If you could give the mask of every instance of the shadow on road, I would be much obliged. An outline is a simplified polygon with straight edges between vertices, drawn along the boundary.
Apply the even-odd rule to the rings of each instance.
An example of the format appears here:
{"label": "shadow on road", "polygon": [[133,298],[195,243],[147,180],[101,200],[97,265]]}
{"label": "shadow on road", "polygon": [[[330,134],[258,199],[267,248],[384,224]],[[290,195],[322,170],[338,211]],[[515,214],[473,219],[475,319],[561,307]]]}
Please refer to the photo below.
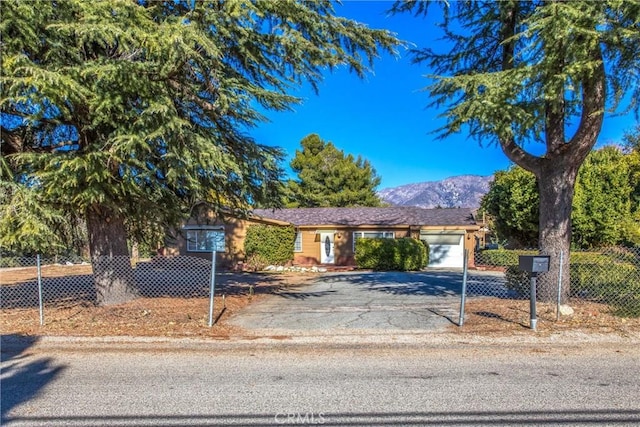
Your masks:
{"label": "shadow on road", "polygon": [[27,337],[9,334],[0,336],[0,361],[2,367],[0,377],[1,386],[0,391],[1,411],[0,424],[7,422],[9,414],[13,408],[30,400],[37,396],[45,386],[55,379],[65,367],[56,366],[51,358],[32,358],[27,351],[38,341],[38,337]]}

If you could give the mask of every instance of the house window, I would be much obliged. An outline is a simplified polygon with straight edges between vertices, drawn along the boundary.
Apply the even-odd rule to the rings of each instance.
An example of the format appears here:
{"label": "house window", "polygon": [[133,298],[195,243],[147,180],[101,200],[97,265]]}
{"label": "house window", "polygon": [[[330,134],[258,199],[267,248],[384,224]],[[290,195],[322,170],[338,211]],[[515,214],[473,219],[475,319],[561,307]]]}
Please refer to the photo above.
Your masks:
{"label": "house window", "polygon": [[302,252],[302,233],[297,231],[294,244],[294,252]]}
{"label": "house window", "polygon": [[360,232],[353,232],[353,249],[355,252],[355,243],[357,239],[364,238],[388,238],[392,239],[395,238],[395,233],[387,231],[364,231]]}
{"label": "house window", "polygon": [[225,249],[224,231],[220,229],[186,229],[187,247],[187,252],[211,252],[215,250],[222,253]]}

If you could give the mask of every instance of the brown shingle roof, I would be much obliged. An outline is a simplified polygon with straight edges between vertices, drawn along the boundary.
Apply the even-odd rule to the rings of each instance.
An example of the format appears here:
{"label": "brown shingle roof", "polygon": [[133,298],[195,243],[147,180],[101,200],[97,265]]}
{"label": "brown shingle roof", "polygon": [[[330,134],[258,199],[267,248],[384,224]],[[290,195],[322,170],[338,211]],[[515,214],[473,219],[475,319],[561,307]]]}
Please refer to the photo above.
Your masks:
{"label": "brown shingle roof", "polygon": [[253,211],[253,215],[262,218],[274,219],[287,222],[297,226],[327,225],[332,226],[360,226],[364,225],[385,226],[407,225],[412,226],[464,226],[476,224],[473,214],[474,209],[466,208],[427,209],[415,207],[384,207],[380,208],[362,207],[354,207],[352,208],[307,208],[285,209],[257,209]]}

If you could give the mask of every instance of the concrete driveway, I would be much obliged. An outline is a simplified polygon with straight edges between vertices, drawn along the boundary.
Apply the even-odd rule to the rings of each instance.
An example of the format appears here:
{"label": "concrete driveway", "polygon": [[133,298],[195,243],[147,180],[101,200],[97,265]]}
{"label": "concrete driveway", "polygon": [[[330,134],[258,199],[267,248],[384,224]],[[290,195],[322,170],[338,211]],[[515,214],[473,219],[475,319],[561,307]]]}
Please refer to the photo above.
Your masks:
{"label": "concrete driveway", "polygon": [[314,332],[318,333],[341,330],[441,330],[458,322],[462,273],[451,271],[431,271],[427,272],[384,272],[373,273],[365,272],[327,273],[320,276],[310,284],[286,290],[247,307],[230,320],[231,324],[260,333],[276,333]]}

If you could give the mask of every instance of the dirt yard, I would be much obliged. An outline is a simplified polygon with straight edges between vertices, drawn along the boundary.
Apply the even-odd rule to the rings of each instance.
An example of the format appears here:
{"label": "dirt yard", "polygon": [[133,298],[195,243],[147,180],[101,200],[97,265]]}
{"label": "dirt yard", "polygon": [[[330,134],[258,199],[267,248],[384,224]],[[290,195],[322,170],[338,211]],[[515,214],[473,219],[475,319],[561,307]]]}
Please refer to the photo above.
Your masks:
{"label": "dirt yard", "polygon": [[[208,327],[209,298],[139,298],[125,304],[103,307],[98,307],[85,302],[68,303],[54,307],[45,307],[44,315],[45,325],[40,327],[38,305],[28,308],[3,308],[0,318],[0,330],[2,334],[86,336],[130,336],[195,337],[208,337],[218,339],[243,336],[246,332],[228,324],[227,319],[248,305],[280,290],[294,286],[303,286],[309,281],[317,278],[316,274],[287,273],[255,274],[244,274],[225,276],[215,299],[214,314],[215,324],[212,328]],[[452,325],[449,332],[464,334],[491,335],[508,335],[529,329],[529,301],[492,298],[468,298],[465,323],[462,328]],[[564,330],[582,330],[603,333],[624,333],[640,330],[640,319],[627,319],[613,316],[606,305],[583,302],[572,306],[575,312],[572,316],[563,316],[556,322],[555,306],[538,303],[538,330],[541,334]],[[35,268],[0,270],[0,282],[4,286],[13,285],[35,280]],[[91,274],[91,267],[87,265],[43,267],[43,276],[56,277]]]}
{"label": "dirt yard", "polygon": [[[640,332],[640,318],[623,318],[613,315],[607,305],[581,301],[570,304],[575,314],[568,316],[562,316],[557,320],[555,304],[537,303],[537,331],[542,334],[567,330],[581,330],[586,332],[603,333],[618,333],[624,335],[628,332]],[[504,335],[530,329],[530,304],[528,300],[516,300],[493,298],[472,298],[467,300],[465,322],[462,328],[453,325],[452,331],[458,330],[462,333],[470,333],[482,335]]]}
{"label": "dirt yard", "polygon": [[[253,274],[244,273],[235,275],[222,275],[218,279],[214,308],[214,326],[209,329],[209,298],[139,298],[124,304],[100,307],[84,302],[62,303],[52,307],[45,304],[44,317],[44,326],[40,326],[40,315],[37,306],[26,308],[3,308],[0,318],[0,330],[2,334],[38,335],[99,336],[125,336],[210,337],[223,339],[235,335],[242,335],[243,331],[228,325],[226,320],[244,307],[282,289],[301,285],[318,276],[313,274],[275,273]],[[0,270],[0,282],[4,287],[37,280],[35,268],[18,268]],[[48,278],[91,275],[91,265],[47,266],[42,268],[42,276]]]}

